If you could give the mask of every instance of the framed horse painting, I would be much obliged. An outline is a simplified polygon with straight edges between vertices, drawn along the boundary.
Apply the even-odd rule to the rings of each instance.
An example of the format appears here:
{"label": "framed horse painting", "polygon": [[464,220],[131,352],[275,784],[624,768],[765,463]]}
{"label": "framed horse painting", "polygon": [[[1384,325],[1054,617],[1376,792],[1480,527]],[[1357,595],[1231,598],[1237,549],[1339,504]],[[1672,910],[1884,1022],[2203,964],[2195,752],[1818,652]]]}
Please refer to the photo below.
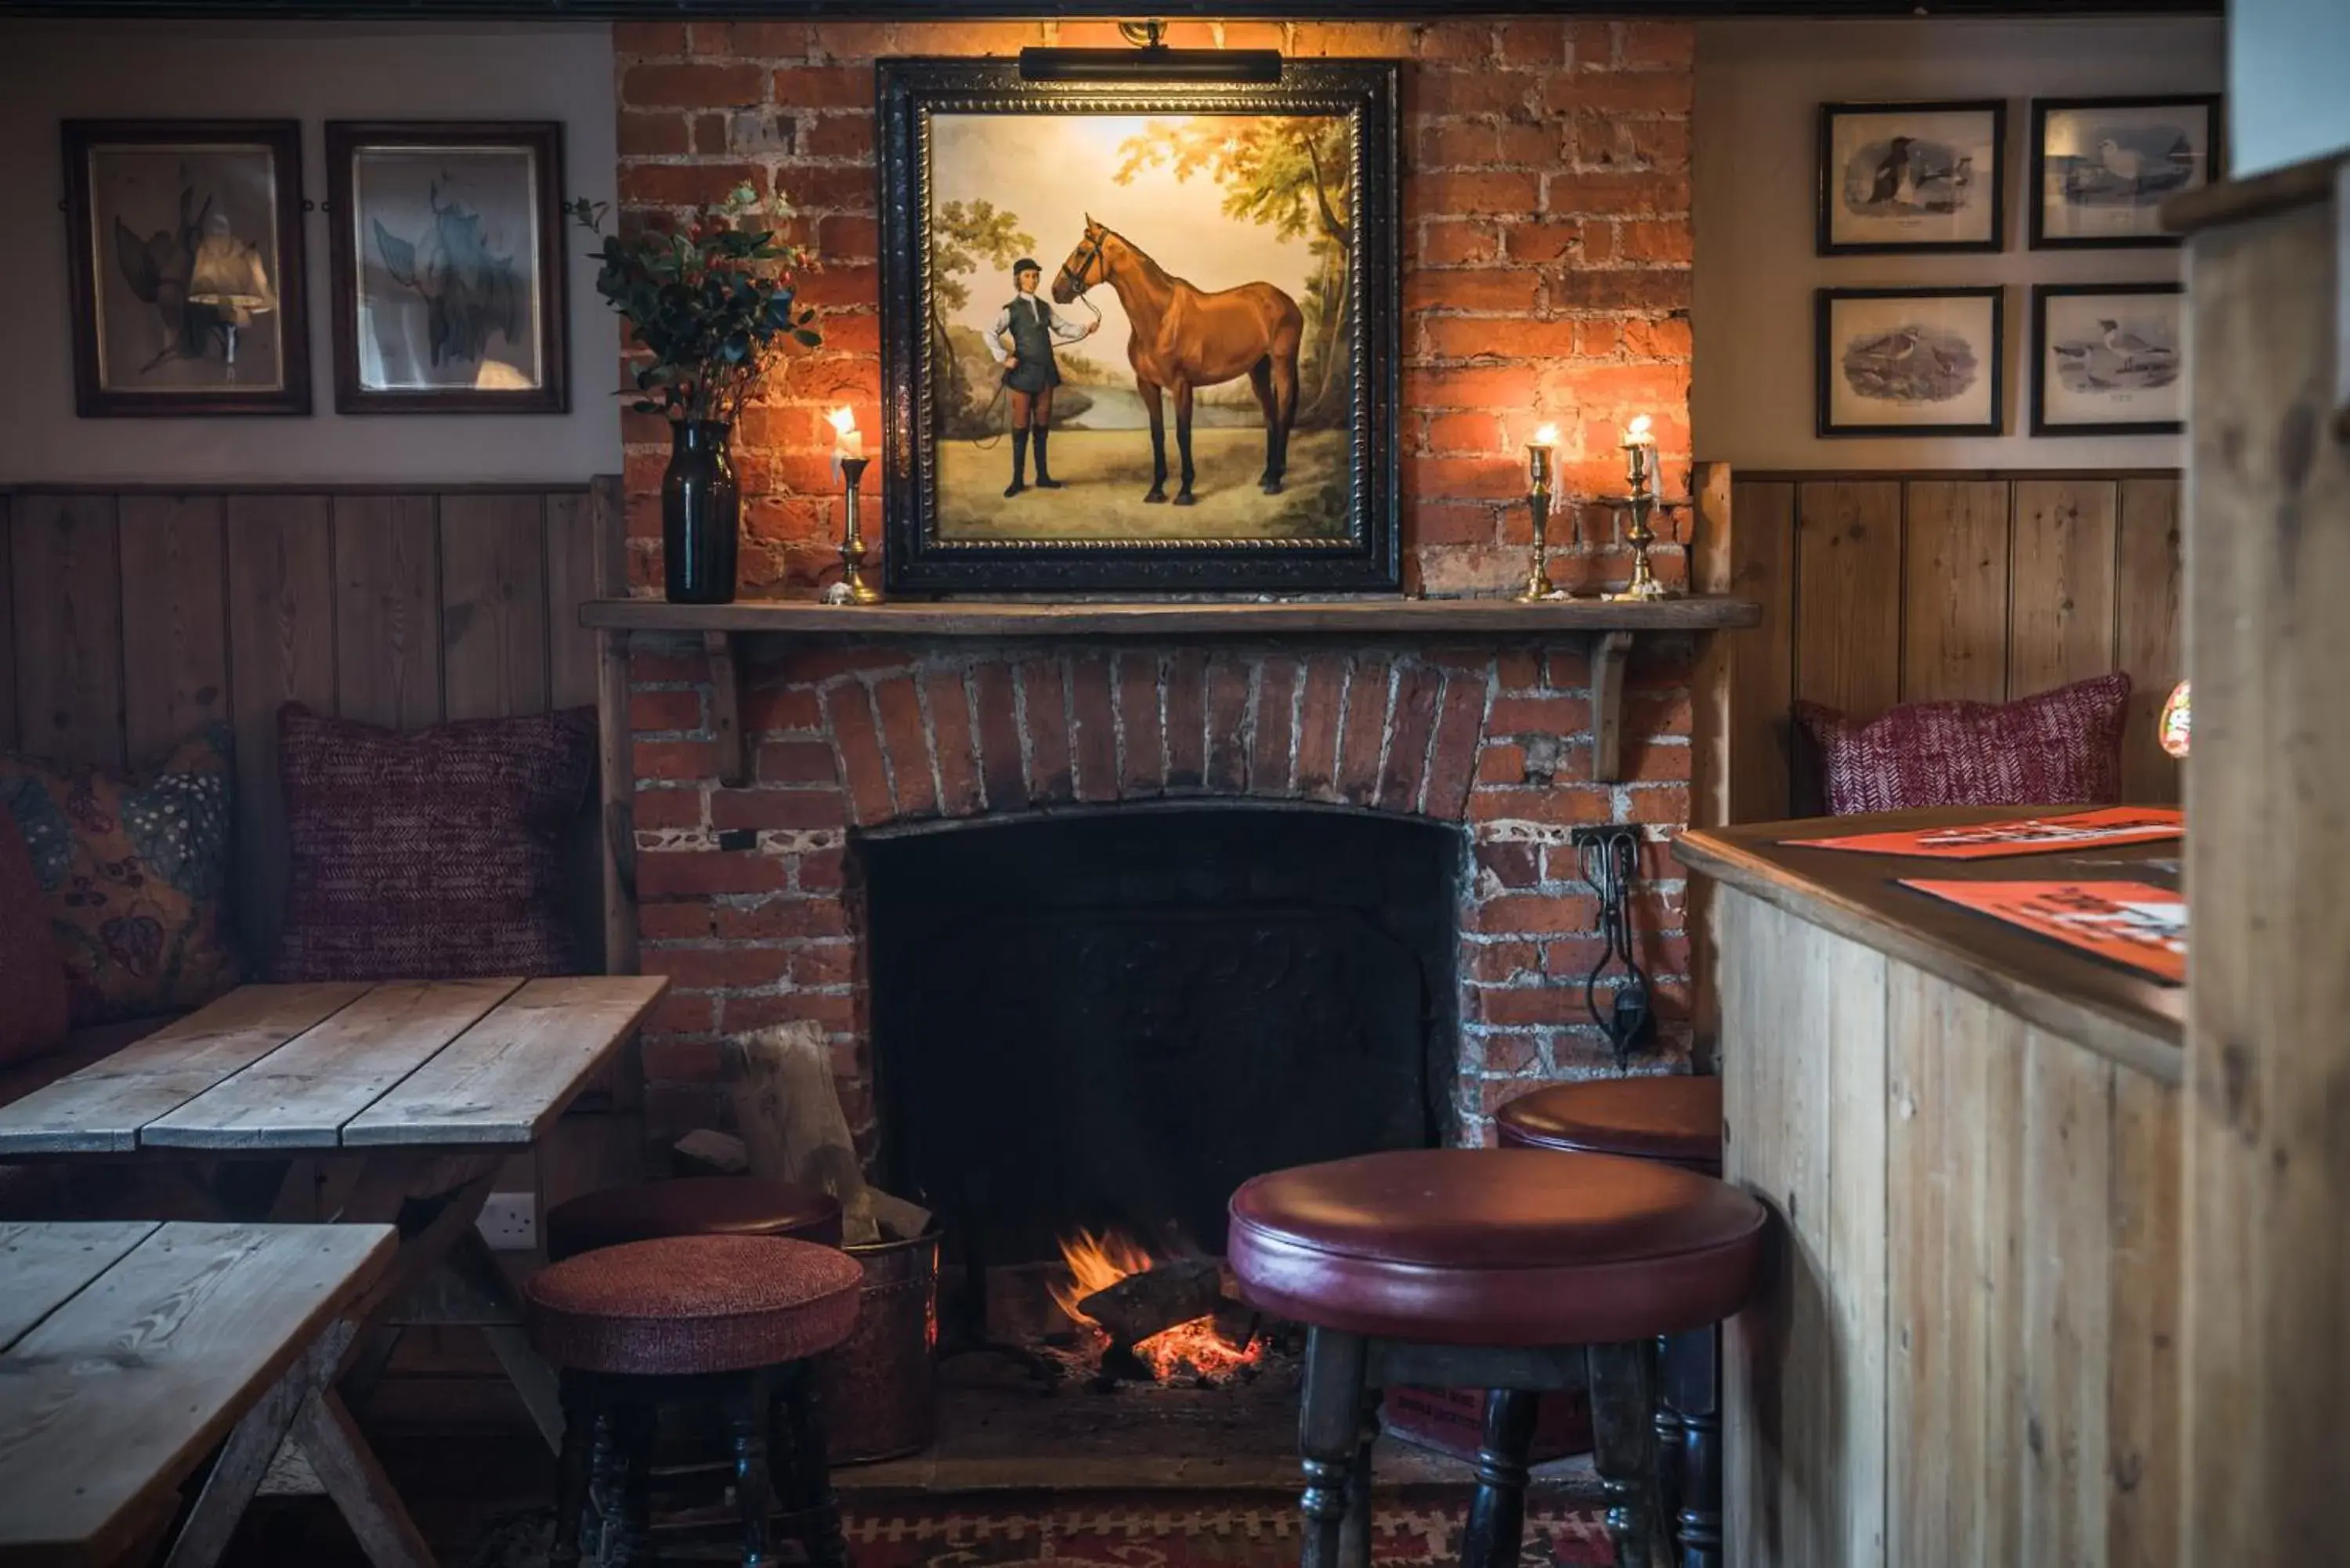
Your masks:
{"label": "framed horse painting", "polygon": [[1378,590],[1399,586],[1395,439],[1398,351],[1397,69],[1386,61],[1288,61],[1275,84],[1026,82],[1012,59],[890,59],[879,63],[888,584],[898,592]]}

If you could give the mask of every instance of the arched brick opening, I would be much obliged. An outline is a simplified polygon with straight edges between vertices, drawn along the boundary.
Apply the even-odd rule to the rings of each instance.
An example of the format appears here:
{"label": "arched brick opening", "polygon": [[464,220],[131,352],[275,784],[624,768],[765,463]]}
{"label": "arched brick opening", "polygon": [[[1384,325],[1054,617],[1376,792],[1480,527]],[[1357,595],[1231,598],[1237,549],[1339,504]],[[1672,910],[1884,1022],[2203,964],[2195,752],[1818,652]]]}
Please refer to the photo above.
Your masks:
{"label": "arched brick opening", "polygon": [[1583,980],[1596,955],[1596,905],[1566,839],[1577,824],[1639,824],[1653,840],[1638,924],[1667,1027],[1648,1070],[1686,1060],[1689,970],[1680,886],[1665,842],[1689,818],[1689,641],[1661,637],[1637,645],[1625,706],[1624,782],[1592,784],[1588,657],[1580,639],[1540,647],[1178,643],[1126,647],[980,641],[800,648],[750,646],[741,714],[754,768],[741,789],[717,784],[705,656],[689,643],[642,639],[631,659],[639,887],[644,967],[675,981],[649,1031],[646,1058],[653,1118],[661,1128],[722,1124],[725,1041],[768,1023],[814,1017],[828,1028],[852,1121],[873,1127],[863,925],[849,850],[856,835],[939,823],[1155,803],[1223,799],[1344,807],[1457,825],[1462,836],[1456,1137],[1486,1137],[1492,1106],[1541,1081],[1613,1070],[1604,1042],[1584,1010]]}

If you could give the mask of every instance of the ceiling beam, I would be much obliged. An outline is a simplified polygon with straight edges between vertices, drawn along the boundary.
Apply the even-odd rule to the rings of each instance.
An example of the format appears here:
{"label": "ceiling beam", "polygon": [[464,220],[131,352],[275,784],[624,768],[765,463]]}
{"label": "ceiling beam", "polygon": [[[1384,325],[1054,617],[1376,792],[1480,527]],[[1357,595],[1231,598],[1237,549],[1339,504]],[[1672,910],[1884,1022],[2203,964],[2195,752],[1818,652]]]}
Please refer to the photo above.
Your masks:
{"label": "ceiling beam", "polygon": [[[10,0],[8,16],[93,19],[459,20],[776,19],[840,17],[907,21],[992,18],[1191,16],[1220,18],[1420,18],[1430,15],[1429,0],[1351,0],[1315,6],[1310,0],[1150,0],[1145,4],[1070,0],[1043,7],[1035,0]],[[2223,0],[1503,0],[1479,13],[1496,16],[1580,15],[1667,18],[1750,16],[1857,18],[1978,16],[2055,19],[2093,16],[2221,15]]]}

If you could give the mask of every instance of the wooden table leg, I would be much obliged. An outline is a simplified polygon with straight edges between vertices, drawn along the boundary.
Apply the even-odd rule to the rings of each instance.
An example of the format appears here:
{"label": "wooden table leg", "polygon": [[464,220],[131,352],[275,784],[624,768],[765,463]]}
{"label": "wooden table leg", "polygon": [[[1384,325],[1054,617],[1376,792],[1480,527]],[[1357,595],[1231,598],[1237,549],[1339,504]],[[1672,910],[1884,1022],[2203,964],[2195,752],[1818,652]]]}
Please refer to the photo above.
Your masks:
{"label": "wooden table leg", "polygon": [[347,1319],[330,1325],[234,1428],[166,1559],[165,1568],[210,1568],[222,1555],[310,1392],[330,1381],[353,1340],[354,1325]]}
{"label": "wooden table leg", "polygon": [[435,1568],[434,1557],[334,1387],[316,1387],[297,1413],[291,1434],[375,1568]]}

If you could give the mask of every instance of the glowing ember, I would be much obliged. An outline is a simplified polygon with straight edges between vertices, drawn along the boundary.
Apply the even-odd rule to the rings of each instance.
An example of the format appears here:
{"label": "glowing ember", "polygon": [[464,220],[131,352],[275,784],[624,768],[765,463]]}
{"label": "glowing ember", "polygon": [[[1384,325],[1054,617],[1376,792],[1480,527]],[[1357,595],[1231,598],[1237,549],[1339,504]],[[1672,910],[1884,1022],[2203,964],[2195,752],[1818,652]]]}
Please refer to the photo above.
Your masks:
{"label": "glowing ember", "polygon": [[[1141,1245],[1115,1230],[1098,1237],[1081,1229],[1059,1243],[1071,1276],[1068,1285],[1055,1282],[1047,1287],[1055,1302],[1071,1319],[1091,1330],[1095,1336],[1107,1342],[1107,1333],[1078,1307],[1078,1302],[1131,1275],[1149,1272],[1157,1262]],[[1211,1317],[1204,1316],[1176,1324],[1133,1345],[1133,1351],[1162,1382],[1185,1374],[1219,1380],[1262,1361],[1263,1340],[1253,1340],[1245,1349],[1235,1350],[1216,1334]]]}

